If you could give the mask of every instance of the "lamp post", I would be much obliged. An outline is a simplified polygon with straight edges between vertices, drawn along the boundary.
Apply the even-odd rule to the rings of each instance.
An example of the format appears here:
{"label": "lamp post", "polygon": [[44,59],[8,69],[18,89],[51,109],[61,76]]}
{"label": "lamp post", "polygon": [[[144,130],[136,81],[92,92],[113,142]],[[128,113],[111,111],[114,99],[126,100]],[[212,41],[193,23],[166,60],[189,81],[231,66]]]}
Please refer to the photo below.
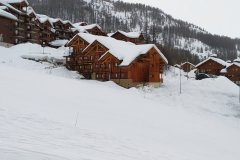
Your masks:
{"label": "lamp post", "polygon": [[181,73],[182,75],[181,71],[182,67],[182,63],[181,62],[181,66],[179,70],[180,70],[180,95],[182,92],[182,82],[181,75],[182,77]]}
{"label": "lamp post", "polygon": [[45,42],[43,42],[42,45],[43,51],[43,55],[44,53]]}

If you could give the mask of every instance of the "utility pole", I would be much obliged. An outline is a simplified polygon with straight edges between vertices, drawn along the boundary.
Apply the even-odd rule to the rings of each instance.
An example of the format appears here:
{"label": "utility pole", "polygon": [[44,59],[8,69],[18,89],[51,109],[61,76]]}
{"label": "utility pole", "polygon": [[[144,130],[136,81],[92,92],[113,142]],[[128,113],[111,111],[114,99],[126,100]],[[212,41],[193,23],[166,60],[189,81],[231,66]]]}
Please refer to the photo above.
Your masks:
{"label": "utility pole", "polygon": [[43,55],[44,53],[45,42],[42,43],[43,51]]}
{"label": "utility pole", "polygon": [[75,123],[75,128],[77,126],[79,113],[78,111]]}
{"label": "utility pole", "polygon": [[[182,82],[181,75],[182,77],[181,73],[182,75],[181,71],[182,67],[180,67],[180,95],[182,92]],[[182,66],[182,63],[181,64]]]}

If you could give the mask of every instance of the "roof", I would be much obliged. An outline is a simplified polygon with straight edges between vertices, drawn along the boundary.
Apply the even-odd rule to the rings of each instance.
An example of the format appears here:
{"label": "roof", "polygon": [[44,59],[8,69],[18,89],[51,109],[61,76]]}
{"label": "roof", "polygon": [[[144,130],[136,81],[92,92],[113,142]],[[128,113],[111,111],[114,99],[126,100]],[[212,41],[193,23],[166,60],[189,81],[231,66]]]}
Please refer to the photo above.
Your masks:
{"label": "roof", "polygon": [[24,14],[24,13],[17,9],[11,5],[9,5],[11,4],[5,1],[7,0],[0,0],[0,4],[1,4],[7,7],[13,11],[18,13],[19,14]]}
{"label": "roof", "polygon": [[125,36],[129,38],[139,38],[141,36],[141,32],[126,32],[119,30],[112,35],[110,36],[112,36],[117,33],[120,33]]}
{"label": "roof", "polygon": [[6,6],[0,6],[0,9],[4,10],[9,8]]}
{"label": "roof", "polygon": [[[78,35],[89,43],[89,46],[85,48],[85,50],[90,47],[92,43],[97,42],[101,43],[101,44],[107,48],[108,48],[108,51],[104,54],[110,53],[114,56],[120,60],[122,60],[121,66],[127,66],[134,60],[139,56],[145,54],[151,49],[153,48],[157,50],[157,51],[166,63],[168,63],[167,59],[165,57],[159,49],[153,44],[136,45],[130,42],[128,42],[117,40],[113,38],[104,36],[99,36],[83,33],[79,33]],[[100,58],[101,59],[103,56]]]}
{"label": "roof", "polygon": [[17,17],[8,12],[1,9],[0,10],[0,16],[13,20],[17,21],[19,19]]}
{"label": "roof", "polygon": [[212,60],[217,63],[223,66],[229,66],[229,63],[228,63],[221,59],[212,57],[210,57],[205,60],[196,65],[196,67],[198,67],[205,63],[206,62],[210,60]]}
{"label": "roof", "polygon": [[195,65],[189,62],[185,62],[180,65],[182,66],[186,64],[189,64],[193,66],[195,66]]}
{"label": "roof", "polygon": [[228,68],[234,65],[237,65],[235,66],[240,67],[240,63],[236,62],[233,63],[226,67]]}
{"label": "roof", "polygon": [[67,40],[53,40],[55,41],[51,41],[50,44],[54,46],[59,47],[63,46],[69,41]]}
{"label": "roof", "polygon": [[10,4],[20,3],[25,2],[28,6],[29,4],[27,0],[26,0],[0,0]]}
{"label": "roof", "polygon": [[76,34],[71,40],[67,41],[69,42],[65,45],[67,45],[73,41],[76,37],[80,37],[81,38],[90,44],[94,42],[96,40],[96,36],[90,34],[84,33],[80,33]]}
{"label": "roof", "polygon": [[77,23],[73,24],[74,27],[80,30],[90,30],[96,27],[100,29],[101,31],[102,28],[97,24],[93,24],[84,26],[80,26],[80,23]]}
{"label": "roof", "polygon": [[235,62],[240,63],[240,58],[239,57],[232,62]]}

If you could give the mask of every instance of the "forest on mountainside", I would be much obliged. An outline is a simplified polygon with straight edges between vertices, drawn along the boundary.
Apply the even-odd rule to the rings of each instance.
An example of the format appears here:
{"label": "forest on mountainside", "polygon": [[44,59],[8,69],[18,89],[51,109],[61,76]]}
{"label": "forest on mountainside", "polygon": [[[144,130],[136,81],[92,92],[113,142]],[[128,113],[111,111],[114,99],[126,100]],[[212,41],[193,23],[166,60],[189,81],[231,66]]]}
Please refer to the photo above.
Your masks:
{"label": "forest on mountainside", "polygon": [[228,37],[211,34],[199,27],[184,21],[175,19],[158,8],[148,6],[141,4],[133,4],[120,1],[104,0],[28,0],[37,13],[45,14],[57,18],[61,18],[67,20],[69,20],[74,23],[76,22],[85,21],[89,23],[97,23],[102,27],[105,32],[110,33],[118,30],[129,31],[141,30],[144,33],[147,43],[156,43],[169,60],[170,64],[180,63],[188,60],[189,61],[195,64],[200,61],[199,57],[191,52],[188,48],[195,48],[196,46],[188,46],[192,44],[186,44],[180,48],[176,47],[182,39],[192,42],[194,40],[199,41],[208,46],[204,49],[200,46],[197,50],[200,54],[209,51],[218,54],[219,57],[225,60],[234,60],[237,56],[237,52],[240,51],[240,39],[232,39]]}

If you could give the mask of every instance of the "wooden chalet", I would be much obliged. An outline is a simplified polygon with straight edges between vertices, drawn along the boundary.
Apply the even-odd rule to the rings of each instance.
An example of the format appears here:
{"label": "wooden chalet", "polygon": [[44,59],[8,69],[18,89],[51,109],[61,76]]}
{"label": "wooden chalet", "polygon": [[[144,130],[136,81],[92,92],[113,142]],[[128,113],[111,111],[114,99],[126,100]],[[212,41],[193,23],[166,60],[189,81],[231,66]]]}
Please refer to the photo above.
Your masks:
{"label": "wooden chalet", "polygon": [[239,58],[235,60],[234,61],[234,62],[227,67],[228,68],[222,70],[222,73],[228,78],[235,83],[239,85],[240,85],[240,58]]}
{"label": "wooden chalet", "polygon": [[106,36],[108,35],[104,32],[103,32],[101,27],[97,24],[85,25],[86,24],[82,25],[80,24],[82,23],[76,23],[75,22],[74,27],[80,31],[78,32],[85,32],[89,33],[93,35]]}
{"label": "wooden chalet", "polygon": [[71,28],[73,27],[71,23],[68,21],[64,21],[60,19],[49,18],[49,19],[53,26],[53,28],[55,31],[55,35],[56,39],[66,39],[70,40],[72,37],[72,32]]}
{"label": "wooden chalet", "polygon": [[217,76],[221,75],[221,70],[227,67],[228,65],[228,63],[216,57],[216,55],[213,55],[211,56],[207,59],[202,62],[200,62],[197,66],[196,64],[197,72],[198,73],[203,73],[213,75],[217,75]]}
{"label": "wooden chalet", "polygon": [[36,13],[34,11],[31,7],[28,7],[27,9],[26,7],[28,16],[26,19],[26,33],[27,41],[33,43],[41,44],[40,39],[40,24],[36,22],[37,17]]}
{"label": "wooden chalet", "polygon": [[88,34],[80,33],[76,35],[66,44],[66,47],[72,48],[69,51],[68,56],[66,56],[66,67],[71,70],[79,70],[80,68],[79,62],[81,55],[82,57],[82,52],[87,46],[95,41],[95,36],[88,36]]}
{"label": "wooden chalet", "polygon": [[139,45],[131,44],[108,37],[89,35],[91,34],[80,33],[70,40],[67,46],[71,48],[72,53],[66,57],[66,63],[67,67],[78,71],[88,79],[93,79],[103,81],[107,81],[111,80],[120,85],[127,88],[132,87],[144,85],[149,85],[158,86],[164,81],[162,76],[164,65],[167,64],[167,60],[161,52],[156,46],[152,44],[146,45]]}
{"label": "wooden chalet", "polygon": [[181,70],[182,68],[184,72],[189,72],[194,69],[195,69],[195,65],[193,65],[193,64],[189,62],[185,62],[181,64]]}
{"label": "wooden chalet", "polygon": [[10,45],[8,44],[14,44],[15,42],[15,38],[16,32],[15,34],[16,29],[16,25],[18,22],[18,21],[17,17],[12,14],[8,12],[8,8],[3,6],[0,9],[0,19],[1,23],[0,28],[0,41],[1,45],[8,46]]}
{"label": "wooden chalet", "polygon": [[15,27],[12,28],[8,27],[9,30],[14,30],[15,34],[14,37],[11,37],[11,44],[17,44],[22,42],[26,42],[27,41],[26,34],[27,36],[26,29],[26,21],[27,15],[26,10],[23,9],[28,6],[28,5],[27,1],[23,0],[15,1],[10,0],[6,0],[4,1],[0,1],[0,5],[7,7],[7,12],[17,17],[17,21],[13,22],[15,23]]}
{"label": "wooden chalet", "polygon": [[[8,19],[8,22],[4,21],[0,22],[4,22],[1,26],[4,28],[0,28],[0,32],[4,32],[2,33],[9,35],[5,38],[2,40],[6,43],[12,44],[16,44],[25,42],[40,43],[39,40],[39,26],[37,26],[35,21],[36,19],[36,15],[32,8],[28,6],[28,2],[25,0],[17,0],[19,1],[11,0],[4,0],[4,2],[1,1],[0,4],[1,6],[7,8],[4,10],[18,19]],[[4,27],[4,25],[6,25],[9,27]],[[14,22],[14,26],[12,25]]]}
{"label": "wooden chalet", "polygon": [[137,44],[144,44],[145,42],[145,40],[143,34],[140,32],[128,32],[120,31],[120,30],[116,32],[111,35],[112,38],[114,38],[118,40],[122,40],[127,42],[131,42]]}
{"label": "wooden chalet", "polygon": [[36,20],[39,25],[40,29],[40,42],[41,44],[45,44],[48,45],[49,43],[50,42],[54,40],[55,40],[55,30],[53,28],[52,24],[49,19],[44,17],[45,18],[41,17]]}

